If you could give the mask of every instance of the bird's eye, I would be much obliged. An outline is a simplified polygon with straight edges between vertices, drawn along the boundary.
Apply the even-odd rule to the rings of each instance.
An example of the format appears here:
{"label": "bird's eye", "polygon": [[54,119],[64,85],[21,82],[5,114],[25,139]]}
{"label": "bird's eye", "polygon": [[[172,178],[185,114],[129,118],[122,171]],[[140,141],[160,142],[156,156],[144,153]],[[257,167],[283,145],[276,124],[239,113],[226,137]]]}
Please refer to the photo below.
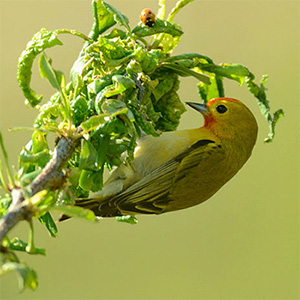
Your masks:
{"label": "bird's eye", "polygon": [[227,111],[227,107],[223,105],[220,105],[216,107],[217,112],[221,114],[225,113]]}

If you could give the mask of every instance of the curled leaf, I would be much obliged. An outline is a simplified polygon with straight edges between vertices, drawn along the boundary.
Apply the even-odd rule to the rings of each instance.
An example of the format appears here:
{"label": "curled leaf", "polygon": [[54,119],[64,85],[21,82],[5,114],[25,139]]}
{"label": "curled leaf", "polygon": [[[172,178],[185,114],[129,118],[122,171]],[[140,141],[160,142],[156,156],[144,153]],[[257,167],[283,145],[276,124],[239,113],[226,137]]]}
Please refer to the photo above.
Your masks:
{"label": "curled leaf", "polygon": [[42,99],[42,95],[36,95],[35,91],[30,88],[30,83],[31,79],[32,71],[31,71],[34,59],[43,51],[48,48],[58,45],[62,45],[62,42],[58,39],[57,35],[58,35],[57,31],[49,31],[43,28],[34,35],[32,39],[27,45],[26,49],[24,50],[19,58],[17,76],[17,80],[20,87],[26,99],[26,103],[28,103],[33,107],[40,103]]}
{"label": "curled leaf", "polygon": [[261,80],[260,85],[257,85],[254,81],[255,78],[253,74],[249,72],[249,74],[245,79],[246,84],[249,90],[257,99],[258,104],[260,108],[261,114],[265,117],[269,124],[269,130],[268,137],[264,141],[268,143],[272,141],[275,135],[275,127],[278,122],[284,115],[284,113],[282,109],[277,110],[272,116],[269,103],[265,91],[266,90],[265,85],[266,81],[268,77],[267,75],[264,75]]}
{"label": "curled leaf", "polygon": [[193,0],[181,0],[177,2],[175,6],[170,13],[167,19],[167,20],[171,22],[177,13],[185,6],[191,2],[195,1]]}

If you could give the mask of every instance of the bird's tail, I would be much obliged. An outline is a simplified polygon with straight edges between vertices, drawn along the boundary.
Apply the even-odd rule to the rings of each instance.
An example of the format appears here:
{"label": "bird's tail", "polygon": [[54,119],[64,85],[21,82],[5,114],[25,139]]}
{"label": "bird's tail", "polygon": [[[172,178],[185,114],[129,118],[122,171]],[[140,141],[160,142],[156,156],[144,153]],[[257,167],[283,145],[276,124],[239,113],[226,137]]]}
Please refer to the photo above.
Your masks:
{"label": "bird's tail", "polygon": [[[113,206],[110,205],[110,203],[109,198],[83,198],[81,199],[76,199],[75,206],[76,206],[91,210],[94,212],[96,216],[101,217],[111,217],[122,216],[123,214],[119,211],[117,207]],[[63,221],[70,218],[69,216],[63,215],[59,217],[58,221]]]}

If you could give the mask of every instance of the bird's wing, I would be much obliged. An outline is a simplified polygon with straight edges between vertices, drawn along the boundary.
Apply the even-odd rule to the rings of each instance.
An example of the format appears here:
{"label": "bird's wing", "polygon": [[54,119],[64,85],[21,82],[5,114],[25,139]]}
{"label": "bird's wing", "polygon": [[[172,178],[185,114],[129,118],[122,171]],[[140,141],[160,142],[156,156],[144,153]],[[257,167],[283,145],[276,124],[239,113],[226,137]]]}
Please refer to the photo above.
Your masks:
{"label": "bird's wing", "polygon": [[99,208],[100,212],[111,207],[116,207],[121,211],[126,212],[129,214],[136,214],[140,213],[147,214],[158,214],[164,212],[170,201],[168,195],[173,185],[176,185],[176,181],[187,175],[189,173],[190,169],[197,166],[218,148],[213,140],[204,139],[199,141],[192,145],[186,150],[163,165],[154,170],[137,182],[121,193],[102,203]]}

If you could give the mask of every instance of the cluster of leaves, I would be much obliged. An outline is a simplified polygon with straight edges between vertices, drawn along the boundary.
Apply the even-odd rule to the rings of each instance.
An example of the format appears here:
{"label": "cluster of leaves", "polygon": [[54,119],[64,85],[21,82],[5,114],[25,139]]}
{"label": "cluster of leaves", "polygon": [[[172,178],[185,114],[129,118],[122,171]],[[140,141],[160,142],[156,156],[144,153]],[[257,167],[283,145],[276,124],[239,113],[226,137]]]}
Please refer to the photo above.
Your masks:
{"label": "cluster of leaves", "polygon": [[[157,136],[164,131],[176,130],[181,114],[186,110],[178,95],[180,77],[193,76],[199,81],[198,86],[199,94],[205,103],[212,98],[225,96],[223,82],[224,78],[235,80],[241,85],[245,82],[249,90],[256,98],[263,114],[271,126],[268,141],[273,140],[275,124],[284,113],[280,109],[272,116],[265,92],[265,76],[258,86],[254,81],[254,75],[244,66],[237,64],[215,64],[212,59],[205,55],[194,53],[171,56],[172,52],[179,42],[183,32],[179,25],[173,22],[174,15],[192,0],[180,0],[165,19],[165,1],[159,0],[160,7],[153,27],[149,27],[141,22],[131,30],[126,16],[104,1],[94,0],[92,4],[94,24],[89,36],[74,30],[61,29],[50,31],[43,29],[36,33],[19,58],[17,79],[26,99],[26,105],[37,108],[39,112],[34,124],[32,138],[20,154],[17,176],[8,176],[12,181],[6,185],[3,173],[1,177],[2,185],[9,192],[8,186],[18,185],[27,192],[29,203],[33,206],[33,213],[48,230],[50,235],[56,237],[57,228],[50,214],[50,210],[56,210],[71,216],[83,217],[90,220],[95,220],[93,213],[73,205],[76,198],[89,196],[89,192],[96,192],[103,187],[103,173],[105,168],[110,169],[132,159],[137,139],[143,134]],[[81,139],[81,145],[73,154],[65,167],[68,172],[68,181],[64,186],[54,190],[45,190],[33,196],[26,188],[42,171],[52,156],[47,139],[49,133],[54,133],[59,138],[64,137]],[[45,250],[34,247],[33,240],[33,227],[31,222],[30,237],[28,244],[16,238],[11,240],[6,238],[2,242],[2,272],[17,270],[21,276],[23,286],[33,289],[37,286],[36,273],[19,261],[14,251],[24,251],[30,254],[45,254]],[[70,34],[84,39],[84,45],[70,72],[71,82],[66,84],[64,74],[52,68],[50,58],[45,54],[46,49],[62,44],[58,36],[62,34]],[[57,91],[46,104],[41,104],[42,96],[37,94],[30,86],[32,64],[39,55],[39,68],[41,76],[47,79]],[[9,193],[0,200],[0,217],[9,209],[10,199]],[[120,218],[120,221],[134,223],[133,219]]]}

